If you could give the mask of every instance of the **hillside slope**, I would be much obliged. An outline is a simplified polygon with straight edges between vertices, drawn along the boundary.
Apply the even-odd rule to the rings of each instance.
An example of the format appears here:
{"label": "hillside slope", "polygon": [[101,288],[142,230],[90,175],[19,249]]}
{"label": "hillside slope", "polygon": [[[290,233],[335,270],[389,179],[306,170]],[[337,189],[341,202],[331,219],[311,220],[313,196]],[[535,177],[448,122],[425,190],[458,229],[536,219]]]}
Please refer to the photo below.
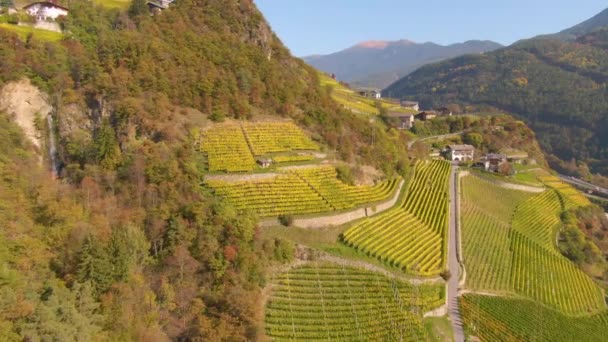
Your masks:
{"label": "hillside slope", "polygon": [[164,341],[169,340],[257,340],[261,331],[260,293],[270,264],[291,260],[294,249],[282,239],[260,240],[257,215],[250,211],[240,212],[201,186],[207,172],[205,156],[195,148],[201,130],[223,119],[256,120],[262,118],[288,119],[306,130],[318,144],[348,162],[375,165],[392,175],[408,166],[405,139],[399,134],[388,134],[383,127],[340,109],[321,86],[316,71],[291,55],[274,34],[251,0],[204,0],[178,1],[159,16],[150,17],[145,1],[135,0],[127,11],[110,10],[91,2],[73,2],[69,16],[61,21],[65,31],[64,40],[52,44],[33,38],[25,40],[0,28],[0,86],[7,89],[26,77],[48,97],[55,125],[34,125],[44,144],[50,134],[56,135],[60,180],[54,180],[46,165],[40,165],[31,157],[32,149],[5,115],[0,113],[0,226],[8,228],[0,231],[0,292],[0,336],[13,340],[120,340]]}
{"label": "hillside slope", "polygon": [[480,53],[494,50],[500,48],[500,44],[489,41],[481,41],[473,40],[444,46],[429,42],[425,43],[416,43],[406,40],[397,41],[373,41],[360,43],[352,47],[332,54],[304,57],[305,61],[319,70],[330,73],[335,73],[339,80],[357,85],[383,88],[420,67],[426,64],[466,54]]}
{"label": "hillside slope", "polygon": [[542,146],[553,165],[562,169],[576,167],[565,163],[574,160],[587,163],[594,172],[608,173],[608,94],[605,87],[608,77],[608,31],[602,30],[583,36],[572,43],[549,39],[535,39],[521,42],[507,48],[482,55],[469,55],[424,67],[390,86],[385,91],[399,96],[420,100],[425,107],[456,103],[496,107],[516,114],[527,122],[536,131]]}
{"label": "hillside slope", "polygon": [[595,31],[604,27],[608,26],[608,8],[593,17],[581,23],[567,29],[563,30],[556,34],[550,36],[552,37],[570,41],[572,41],[581,36]]}

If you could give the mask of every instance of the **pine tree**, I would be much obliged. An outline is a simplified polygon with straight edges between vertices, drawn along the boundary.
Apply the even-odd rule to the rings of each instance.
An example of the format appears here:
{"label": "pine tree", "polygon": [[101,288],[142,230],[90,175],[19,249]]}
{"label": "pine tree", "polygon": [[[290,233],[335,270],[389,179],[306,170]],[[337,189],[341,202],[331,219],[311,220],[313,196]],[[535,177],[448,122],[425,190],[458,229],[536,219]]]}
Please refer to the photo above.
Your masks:
{"label": "pine tree", "polygon": [[79,260],[77,274],[78,281],[83,283],[89,281],[91,281],[98,293],[103,293],[107,291],[115,280],[114,273],[114,268],[111,260],[106,250],[92,239],[91,237],[88,237],[83,245],[79,254]]}

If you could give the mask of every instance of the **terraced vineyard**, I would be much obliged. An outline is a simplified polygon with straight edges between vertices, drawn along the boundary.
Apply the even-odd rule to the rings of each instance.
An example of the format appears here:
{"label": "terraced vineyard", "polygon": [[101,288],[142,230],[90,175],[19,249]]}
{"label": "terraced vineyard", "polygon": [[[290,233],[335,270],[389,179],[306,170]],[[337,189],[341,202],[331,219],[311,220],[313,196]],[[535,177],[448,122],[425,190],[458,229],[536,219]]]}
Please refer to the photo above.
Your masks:
{"label": "terraced vineyard", "polygon": [[[218,124],[203,131],[201,135],[200,149],[208,156],[209,171],[214,172],[220,171],[231,172],[244,172],[254,170],[256,163],[254,157],[262,156],[269,153],[309,150],[319,150],[319,146],[312,142],[294,123],[284,122],[268,122],[252,123],[248,122],[243,124],[234,123]],[[311,160],[311,157],[300,157],[297,161]],[[274,157],[280,159],[280,156]]]}
{"label": "terraced vineyard", "polygon": [[392,265],[403,269],[408,272],[423,275],[436,275],[440,273],[445,262],[446,246],[447,219],[449,214],[447,189],[450,163],[441,161],[417,163],[415,174],[409,185],[405,198],[399,206],[384,213],[365,220],[346,231],[342,237],[347,244],[355,248]]}
{"label": "terraced vineyard", "polygon": [[563,256],[550,252],[531,240],[515,232],[511,239],[513,252],[512,275],[513,288],[519,293],[558,309],[567,314],[578,314],[588,312],[595,312],[606,308],[603,291],[589,277]]}
{"label": "terraced vineyard", "polygon": [[512,254],[509,240],[510,222],[517,205],[531,197],[531,194],[521,191],[506,189],[475,176],[462,177],[461,185],[463,198],[461,203],[461,221],[463,244],[463,256],[467,272],[466,284],[468,288],[481,291],[492,291],[503,292],[512,290],[510,278]]}
{"label": "terraced vineyard", "polygon": [[499,221],[470,204],[464,204],[462,211],[462,237],[465,242],[463,246],[463,256],[467,272],[466,287],[474,290],[485,291],[491,290],[500,292],[511,290],[510,278],[512,253],[510,249],[509,238],[509,225]]}
{"label": "terraced vineyard", "polygon": [[562,204],[556,191],[548,190],[529,199],[518,206],[514,215],[512,223],[513,230],[532,240],[547,250],[555,253],[559,253],[556,247],[556,238],[559,226],[561,221],[560,216],[563,209]]}
{"label": "terraced vineyard", "polygon": [[547,186],[557,190],[564,198],[564,204],[567,209],[582,206],[587,206],[591,204],[587,198],[574,188],[557,177],[544,172],[543,174],[537,178]]}
{"label": "terraced vineyard", "polygon": [[338,180],[336,168],[327,166],[289,171],[296,174],[301,178],[315,191],[319,193],[330,205],[335,210],[340,210],[355,207],[367,203],[372,203],[381,201],[388,198],[393,194],[398,183],[397,179],[378,183],[373,186],[350,186]]}
{"label": "terraced vineyard", "polygon": [[265,328],[267,336],[276,341],[298,340],[387,341],[391,340],[418,341],[426,339],[426,333],[421,321],[423,313],[442,305],[445,300],[443,286],[433,285],[413,286],[372,272],[330,264],[310,264],[282,274],[274,283],[271,297],[266,308]]}
{"label": "terraced vineyard", "polygon": [[201,139],[201,150],[207,155],[209,167],[209,171],[213,172],[218,171],[236,172],[247,171],[252,171],[256,163],[251,153],[240,126],[236,124],[224,124],[222,125],[217,125],[203,132]]}
{"label": "terraced vineyard", "polygon": [[572,317],[529,300],[499,297],[471,295],[463,295],[460,302],[461,311],[468,334],[478,337],[482,341],[550,341],[554,342],[589,341],[605,341],[608,329],[608,311],[590,316],[582,316]]}
{"label": "terraced vineyard", "polygon": [[257,123],[247,122],[242,124],[243,131],[251,147],[252,151],[255,156],[260,156],[269,153],[289,151],[300,150],[317,150],[320,148],[306,136],[301,129],[292,123],[284,122],[273,122]]}
{"label": "terraced vineyard", "polygon": [[354,208],[364,204],[387,199],[395,193],[399,181],[395,179],[384,181],[372,186],[349,186],[338,180],[335,168],[327,166],[302,169],[296,169],[278,175],[274,178],[252,181],[227,182],[219,180],[209,180],[205,183],[212,188],[217,196],[225,198],[239,210],[251,209],[263,217],[270,217],[285,214],[305,214],[326,212]]}
{"label": "terraced vineyard", "polygon": [[[603,292],[594,281],[558,252],[556,245],[557,230],[561,222],[560,215],[565,208],[557,191],[552,189],[536,195],[524,194],[514,190],[499,189],[494,185],[470,176],[463,179],[462,229],[464,260],[467,271],[467,287],[475,290],[505,293],[517,293],[571,315],[595,312],[606,309]],[[490,198],[488,194],[492,193],[505,201],[497,201]],[[512,214],[510,220],[508,214],[510,210]],[[488,195],[483,195],[485,190]]]}

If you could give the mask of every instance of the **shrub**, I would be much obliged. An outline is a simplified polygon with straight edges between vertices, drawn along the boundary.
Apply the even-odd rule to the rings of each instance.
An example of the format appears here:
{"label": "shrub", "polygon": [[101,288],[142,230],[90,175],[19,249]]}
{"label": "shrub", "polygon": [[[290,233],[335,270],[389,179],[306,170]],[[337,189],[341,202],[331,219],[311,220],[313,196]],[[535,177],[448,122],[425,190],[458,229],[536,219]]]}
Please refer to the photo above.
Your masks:
{"label": "shrub", "polygon": [[350,185],[354,185],[354,179],[352,171],[350,167],[346,165],[340,165],[336,167],[337,174],[337,178],[346,184]]}
{"label": "shrub", "polygon": [[281,225],[288,227],[293,225],[294,219],[292,215],[280,215],[279,214],[278,219]]}

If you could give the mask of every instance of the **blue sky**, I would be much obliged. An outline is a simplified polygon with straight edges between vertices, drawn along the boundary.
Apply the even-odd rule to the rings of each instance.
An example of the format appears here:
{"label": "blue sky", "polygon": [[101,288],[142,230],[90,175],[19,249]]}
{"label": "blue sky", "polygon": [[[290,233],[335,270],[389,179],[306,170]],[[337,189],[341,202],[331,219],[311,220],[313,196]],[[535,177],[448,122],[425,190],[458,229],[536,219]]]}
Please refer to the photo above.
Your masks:
{"label": "blue sky", "polygon": [[407,39],[417,42],[431,41],[442,44],[447,44],[473,39],[484,39],[493,40],[503,44],[510,44],[520,39],[527,38],[540,34],[557,32],[574,25],[591,17],[608,7],[608,3],[603,0],[425,0],[254,0],[280,38],[296,56],[331,53],[351,46],[359,42],[369,40],[390,40]]}

